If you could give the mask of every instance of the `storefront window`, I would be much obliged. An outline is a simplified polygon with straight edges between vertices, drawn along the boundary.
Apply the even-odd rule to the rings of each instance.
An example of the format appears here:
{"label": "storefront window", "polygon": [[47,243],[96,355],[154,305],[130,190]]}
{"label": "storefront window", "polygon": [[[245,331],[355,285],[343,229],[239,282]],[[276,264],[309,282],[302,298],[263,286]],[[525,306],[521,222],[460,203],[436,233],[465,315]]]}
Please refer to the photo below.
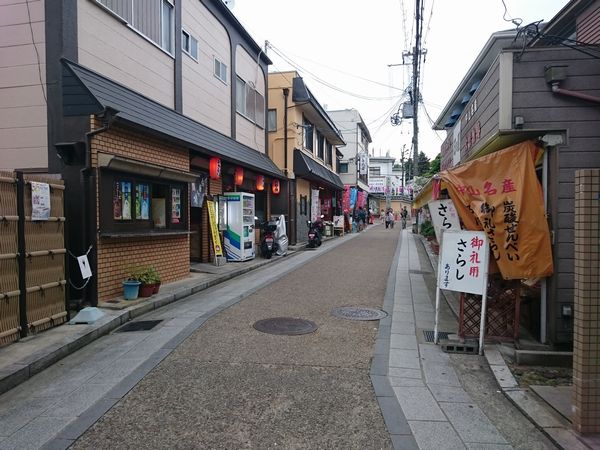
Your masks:
{"label": "storefront window", "polygon": [[102,170],[100,180],[100,224],[102,233],[127,232],[139,232],[164,229],[181,230],[187,230],[187,214],[188,184],[169,180],[159,180],[110,171]]}

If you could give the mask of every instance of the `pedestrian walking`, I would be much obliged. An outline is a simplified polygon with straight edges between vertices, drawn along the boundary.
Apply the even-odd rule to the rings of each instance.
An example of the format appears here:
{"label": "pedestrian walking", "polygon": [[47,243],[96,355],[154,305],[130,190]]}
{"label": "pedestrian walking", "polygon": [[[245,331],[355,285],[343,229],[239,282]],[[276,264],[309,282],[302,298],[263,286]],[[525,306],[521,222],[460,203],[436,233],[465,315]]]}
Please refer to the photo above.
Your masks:
{"label": "pedestrian walking", "polygon": [[387,213],[386,220],[386,228],[393,228],[394,226],[394,214],[392,209],[390,208]]}

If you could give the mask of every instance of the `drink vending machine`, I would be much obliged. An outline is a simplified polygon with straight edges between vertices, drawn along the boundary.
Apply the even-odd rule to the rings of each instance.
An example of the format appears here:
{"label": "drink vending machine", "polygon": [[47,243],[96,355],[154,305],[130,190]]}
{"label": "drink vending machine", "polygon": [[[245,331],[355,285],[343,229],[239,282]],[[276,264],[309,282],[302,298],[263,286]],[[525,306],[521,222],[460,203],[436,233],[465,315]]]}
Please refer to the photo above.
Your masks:
{"label": "drink vending machine", "polygon": [[239,192],[234,193],[225,193],[224,195],[227,200],[227,228],[224,232],[224,245],[227,261],[245,261],[255,258],[255,235],[254,231],[255,225],[255,199],[254,194]]}

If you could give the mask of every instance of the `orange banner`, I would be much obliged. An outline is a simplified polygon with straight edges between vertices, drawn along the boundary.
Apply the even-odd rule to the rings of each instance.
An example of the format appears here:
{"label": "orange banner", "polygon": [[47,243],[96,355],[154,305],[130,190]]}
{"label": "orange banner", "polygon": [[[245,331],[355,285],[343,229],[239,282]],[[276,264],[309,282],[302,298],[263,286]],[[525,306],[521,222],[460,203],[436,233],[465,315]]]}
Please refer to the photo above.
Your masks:
{"label": "orange banner", "polygon": [[440,177],[447,183],[450,194],[465,228],[469,230],[482,230],[486,232],[490,245],[490,257],[494,259],[505,279],[524,279],[550,276],[553,272],[553,265],[549,231],[544,209],[543,194],[535,173],[535,161],[542,150],[532,141],[527,141],[477,159],[454,168],[440,173]]}

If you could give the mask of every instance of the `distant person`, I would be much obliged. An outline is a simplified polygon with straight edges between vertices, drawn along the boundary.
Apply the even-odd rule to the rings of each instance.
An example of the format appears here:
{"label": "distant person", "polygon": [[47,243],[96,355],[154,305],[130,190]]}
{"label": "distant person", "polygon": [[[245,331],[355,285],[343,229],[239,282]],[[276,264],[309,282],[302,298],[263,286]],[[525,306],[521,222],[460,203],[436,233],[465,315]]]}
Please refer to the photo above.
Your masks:
{"label": "distant person", "polygon": [[401,217],[402,225],[402,229],[405,229],[406,227],[407,220],[408,216],[408,212],[406,206],[404,206],[400,213]]}
{"label": "distant person", "polygon": [[394,219],[395,221],[393,210],[394,209],[390,208],[387,213],[386,218],[386,228],[393,228],[394,226]]}

